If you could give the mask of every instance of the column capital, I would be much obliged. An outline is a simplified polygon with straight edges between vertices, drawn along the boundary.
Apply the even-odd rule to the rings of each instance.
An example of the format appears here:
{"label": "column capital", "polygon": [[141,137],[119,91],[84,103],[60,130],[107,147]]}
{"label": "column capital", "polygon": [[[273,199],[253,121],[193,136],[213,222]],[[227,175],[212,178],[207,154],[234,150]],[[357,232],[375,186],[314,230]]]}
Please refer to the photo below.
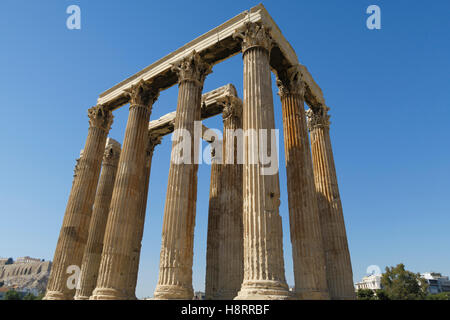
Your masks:
{"label": "column capital", "polygon": [[156,89],[149,83],[142,80],[130,88],[123,90],[128,97],[130,101],[130,108],[136,106],[142,106],[147,108],[151,106],[156,101],[159,96],[159,89]]}
{"label": "column capital", "polygon": [[205,79],[208,74],[212,73],[212,66],[204,61],[196,51],[194,50],[191,54],[172,65],[172,71],[176,72],[178,77],[178,83],[186,81],[190,81],[196,83],[199,87],[203,87],[203,83]]}
{"label": "column capital", "polygon": [[103,130],[107,132],[109,131],[113,122],[113,117],[112,112],[108,110],[102,105],[97,105],[87,110],[89,111],[88,112],[89,122],[90,127],[95,127]]}
{"label": "column capital", "polygon": [[155,147],[161,143],[163,136],[158,134],[156,135],[149,132],[148,137],[149,137],[148,141],[147,150],[148,155],[152,154],[154,150]]}
{"label": "column capital", "polygon": [[300,65],[296,65],[282,71],[277,74],[277,80],[276,82],[279,89],[278,94],[281,98],[286,95],[299,95],[303,97],[305,93],[305,87],[306,85],[303,79],[303,76],[300,69]]}
{"label": "column capital", "polygon": [[308,130],[311,131],[316,128],[323,127],[329,127],[330,125],[330,120],[329,122],[330,115],[328,115],[328,111],[330,108],[321,105],[320,107],[316,108],[311,108],[306,111],[306,115],[308,120]]}
{"label": "column capital", "polygon": [[80,161],[83,155],[83,149],[80,150],[79,158],[76,159],[76,164],[74,168],[74,173],[73,177],[74,179],[77,175],[78,171],[80,167]]}
{"label": "column capital", "polygon": [[224,106],[223,109],[222,116],[224,121],[231,117],[238,118],[240,119],[242,116],[242,108],[243,108],[241,100],[239,98],[232,96],[227,96],[217,100]]}
{"label": "column capital", "polygon": [[273,45],[273,40],[269,32],[269,30],[260,23],[252,22],[246,22],[243,27],[236,30],[233,35],[233,38],[238,38],[242,40],[242,53],[244,53],[251,48],[256,47],[260,47],[264,49],[269,53]]}
{"label": "column capital", "polygon": [[109,138],[107,140],[104,154],[103,159],[104,164],[111,165],[116,165],[118,164],[119,156],[120,158],[121,147],[120,143],[113,139]]}
{"label": "column capital", "polygon": [[[219,142],[215,142],[215,138],[213,135],[212,140],[206,142],[210,143],[211,162],[211,166],[213,164],[219,164],[217,165],[223,164],[223,153],[222,148],[223,144],[223,140],[219,140]],[[217,147],[217,151],[216,149]]]}

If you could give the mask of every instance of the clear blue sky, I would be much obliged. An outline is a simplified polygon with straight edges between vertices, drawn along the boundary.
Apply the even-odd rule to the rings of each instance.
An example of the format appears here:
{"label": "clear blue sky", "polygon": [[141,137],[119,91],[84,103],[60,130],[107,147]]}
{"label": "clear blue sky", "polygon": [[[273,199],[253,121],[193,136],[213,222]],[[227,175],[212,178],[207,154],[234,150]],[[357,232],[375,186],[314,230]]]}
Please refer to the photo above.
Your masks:
{"label": "clear blue sky", "polygon": [[[450,275],[450,206],[449,201],[450,179],[450,102],[450,60],[449,21],[450,3],[446,1],[306,1],[276,0],[263,3],[299,56],[322,88],[332,116],[331,134],[355,280],[361,279],[369,265],[394,265],[401,262],[415,272],[438,271]],[[87,109],[95,104],[100,93],[193,39],[241,12],[255,5],[258,1],[43,1],[3,0],[0,5],[0,135],[2,139],[0,154],[0,256],[31,256],[52,259],[71,186],[75,160],[86,139],[88,126]],[[166,137],[154,154],[137,292],[139,297],[151,296],[157,283],[162,222],[170,155],[170,138]],[[194,251],[193,282],[195,290],[204,289],[208,200],[210,165],[201,165],[198,173],[199,179]],[[206,80],[204,90],[208,91],[230,82],[234,84],[242,98],[242,58],[238,55],[214,67],[213,73]],[[289,234],[285,168],[279,171],[282,194],[280,211],[283,221],[286,275],[289,285],[294,284]],[[153,108],[152,120],[176,109],[177,86],[163,92]],[[365,10],[371,3],[381,6],[382,30],[367,30]],[[110,136],[122,142],[128,113],[126,106],[116,112]],[[66,8],[72,4],[80,5],[82,13],[82,30],[68,30]],[[277,128],[282,128],[280,103],[274,85],[274,100]],[[204,122],[207,126],[221,128],[220,117]],[[284,165],[284,150],[280,146],[280,163]]]}

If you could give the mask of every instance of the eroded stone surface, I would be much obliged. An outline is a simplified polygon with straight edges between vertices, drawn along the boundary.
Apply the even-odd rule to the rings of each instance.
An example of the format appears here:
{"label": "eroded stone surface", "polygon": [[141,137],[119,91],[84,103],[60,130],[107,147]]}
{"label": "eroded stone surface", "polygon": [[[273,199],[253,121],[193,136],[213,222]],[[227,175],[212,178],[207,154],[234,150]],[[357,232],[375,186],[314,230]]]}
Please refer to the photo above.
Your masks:
{"label": "eroded stone surface", "polygon": [[72,299],[75,293],[75,289],[70,289],[67,285],[67,280],[70,274],[66,272],[69,266],[81,266],[82,259],[88,235],[89,225],[99,177],[101,164],[107,136],[111,126],[113,117],[111,112],[102,106],[98,105],[88,110],[89,122],[90,125],[86,142],[82,155],[77,164],[76,172],[66,209],[63,222],[54,256],[53,263],[46,294],[44,299],[51,300],[59,300]]}
{"label": "eroded stone surface", "polygon": [[201,94],[205,77],[211,72],[211,66],[204,62],[196,52],[192,52],[190,56],[177,63],[174,69],[178,72],[179,91],[175,125],[175,130],[180,129],[188,130],[191,137],[191,153],[190,163],[186,163],[180,160],[181,156],[176,148],[176,142],[173,143],[164,214],[159,276],[154,295],[154,299],[192,299],[193,295],[192,280],[193,236],[195,221],[195,215],[197,192],[197,176],[198,164],[194,163],[195,150],[194,131],[194,121],[201,120]]}
{"label": "eroded stone surface", "polygon": [[141,227],[139,223],[141,200],[140,195],[143,191],[143,182],[142,177],[146,164],[146,150],[148,143],[148,124],[153,103],[160,92],[144,82],[140,82],[128,93],[131,99],[129,115],[115,183],[112,197],[109,215],[107,223],[97,285],[90,299],[98,300],[131,299],[129,287],[130,272],[133,262],[133,250],[135,246],[135,236]]}
{"label": "eroded stone surface", "polygon": [[334,161],[329,131],[330,122],[328,112],[328,107],[324,106],[320,106],[307,111],[308,119],[308,125],[311,137],[312,155],[314,169],[315,183],[317,192],[319,213],[321,222],[321,226],[327,273],[327,280],[331,299],[348,300],[355,299],[355,293],[353,283],[353,276],[341,201],[340,198]]}
{"label": "eroded stone surface", "polygon": [[88,300],[96,286],[98,277],[98,272],[100,264],[106,225],[116,176],[121,147],[120,143],[108,137],[106,144],[102,165],[102,169],[95,199],[93,209],[91,220],[89,227],[89,233],[87,242],[83,257],[80,274],[79,287],[76,291],[74,300]]}
{"label": "eroded stone surface", "polygon": [[294,67],[287,70],[278,77],[279,94],[281,99],[282,105],[287,182],[289,209],[290,233],[291,237],[295,284],[295,294],[298,299],[328,299],[328,293],[325,260],[322,242],[322,235],[317,202],[309,140],[303,101],[305,86],[299,67]]}
{"label": "eroded stone surface", "polygon": [[[249,161],[251,150],[257,150],[253,144],[254,140],[246,139],[244,143],[243,188],[244,263],[244,277],[241,289],[235,299],[285,299],[289,298],[288,288],[285,279],[282,240],[282,231],[281,218],[279,214],[280,196],[278,173],[270,175],[261,175],[261,163],[253,164]],[[270,43],[270,38],[263,42],[262,37],[271,38],[267,31],[251,24],[246,24],[244,29],[236,31],[239,36],[243,40],[244,84],[243,115],[243,130],[258,129],[275,129],[272,90],[268,48],[263,45]],[[244,42],[256,33],[258,37],[258,42],[252,41],[252,45],[259,42],[261,45],[250,46]]]}

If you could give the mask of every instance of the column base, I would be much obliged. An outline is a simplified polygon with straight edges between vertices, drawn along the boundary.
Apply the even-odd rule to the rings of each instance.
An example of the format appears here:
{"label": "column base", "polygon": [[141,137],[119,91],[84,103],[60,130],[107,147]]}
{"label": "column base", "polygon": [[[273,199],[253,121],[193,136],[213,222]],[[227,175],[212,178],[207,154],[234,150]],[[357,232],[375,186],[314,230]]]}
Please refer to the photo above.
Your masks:
{"label": "column base", "polygon": [[158,285],[156,289],[155,290],[153,300],[192,300],[193,298],[193,290],[192,288],[188,288],[176,285]]}
{"label": "column base", "polygon": [[236,298],[238,294],[239,293],[234,290],[223,290],[219,291],[209,299],[213,300],[232,300]]}
{"label": "column base", "polygon": [[114,289],[110,288],[96,288],[89,299],[90,300],[130,300],[130,297],[119,290]]}
{"label": "column base", "polygon": [[89,297],[87,296],[76,295],[74,298],[74,300],[89,300]]}
{"label": "column base", "polygon": [[244,281],[241,289],[238,294],[233,300],[287,300],[291,299],[291,295],[288,290],[288,286],[278,281],[262,280],[260,281]]}
{"label": "column base", "polygon": [[324,291],[310,291],[306,292],[295,292],[295,298],[301,300],[330,300],[330,297],[328,292]]}
{"label": "column base", "polygon": [[43,299],[44,300],[73,300],[73,296],[65,294],[65,293],[58,291],[47,291]]}
{"label": "column base", "polygon": [[330,297],[330,300],[356,300],[356,296],[354,295],[350,296],[344,296],[334,297]]}

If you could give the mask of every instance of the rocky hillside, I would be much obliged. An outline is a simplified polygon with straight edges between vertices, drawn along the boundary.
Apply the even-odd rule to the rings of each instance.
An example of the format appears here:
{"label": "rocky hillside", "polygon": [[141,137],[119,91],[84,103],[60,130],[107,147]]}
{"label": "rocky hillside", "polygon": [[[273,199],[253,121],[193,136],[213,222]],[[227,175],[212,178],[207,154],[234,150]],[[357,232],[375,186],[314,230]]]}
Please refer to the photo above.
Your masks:
{"label": "rocky hillside", "polygon": [[0,265],[0,282],[4,282],[4,287],[13,287],[17,286],[18,289],[34,289],[40,291],[45,291],[51,268],[51,261],[42,261],[40,262],[14,263],[10,264]]}

